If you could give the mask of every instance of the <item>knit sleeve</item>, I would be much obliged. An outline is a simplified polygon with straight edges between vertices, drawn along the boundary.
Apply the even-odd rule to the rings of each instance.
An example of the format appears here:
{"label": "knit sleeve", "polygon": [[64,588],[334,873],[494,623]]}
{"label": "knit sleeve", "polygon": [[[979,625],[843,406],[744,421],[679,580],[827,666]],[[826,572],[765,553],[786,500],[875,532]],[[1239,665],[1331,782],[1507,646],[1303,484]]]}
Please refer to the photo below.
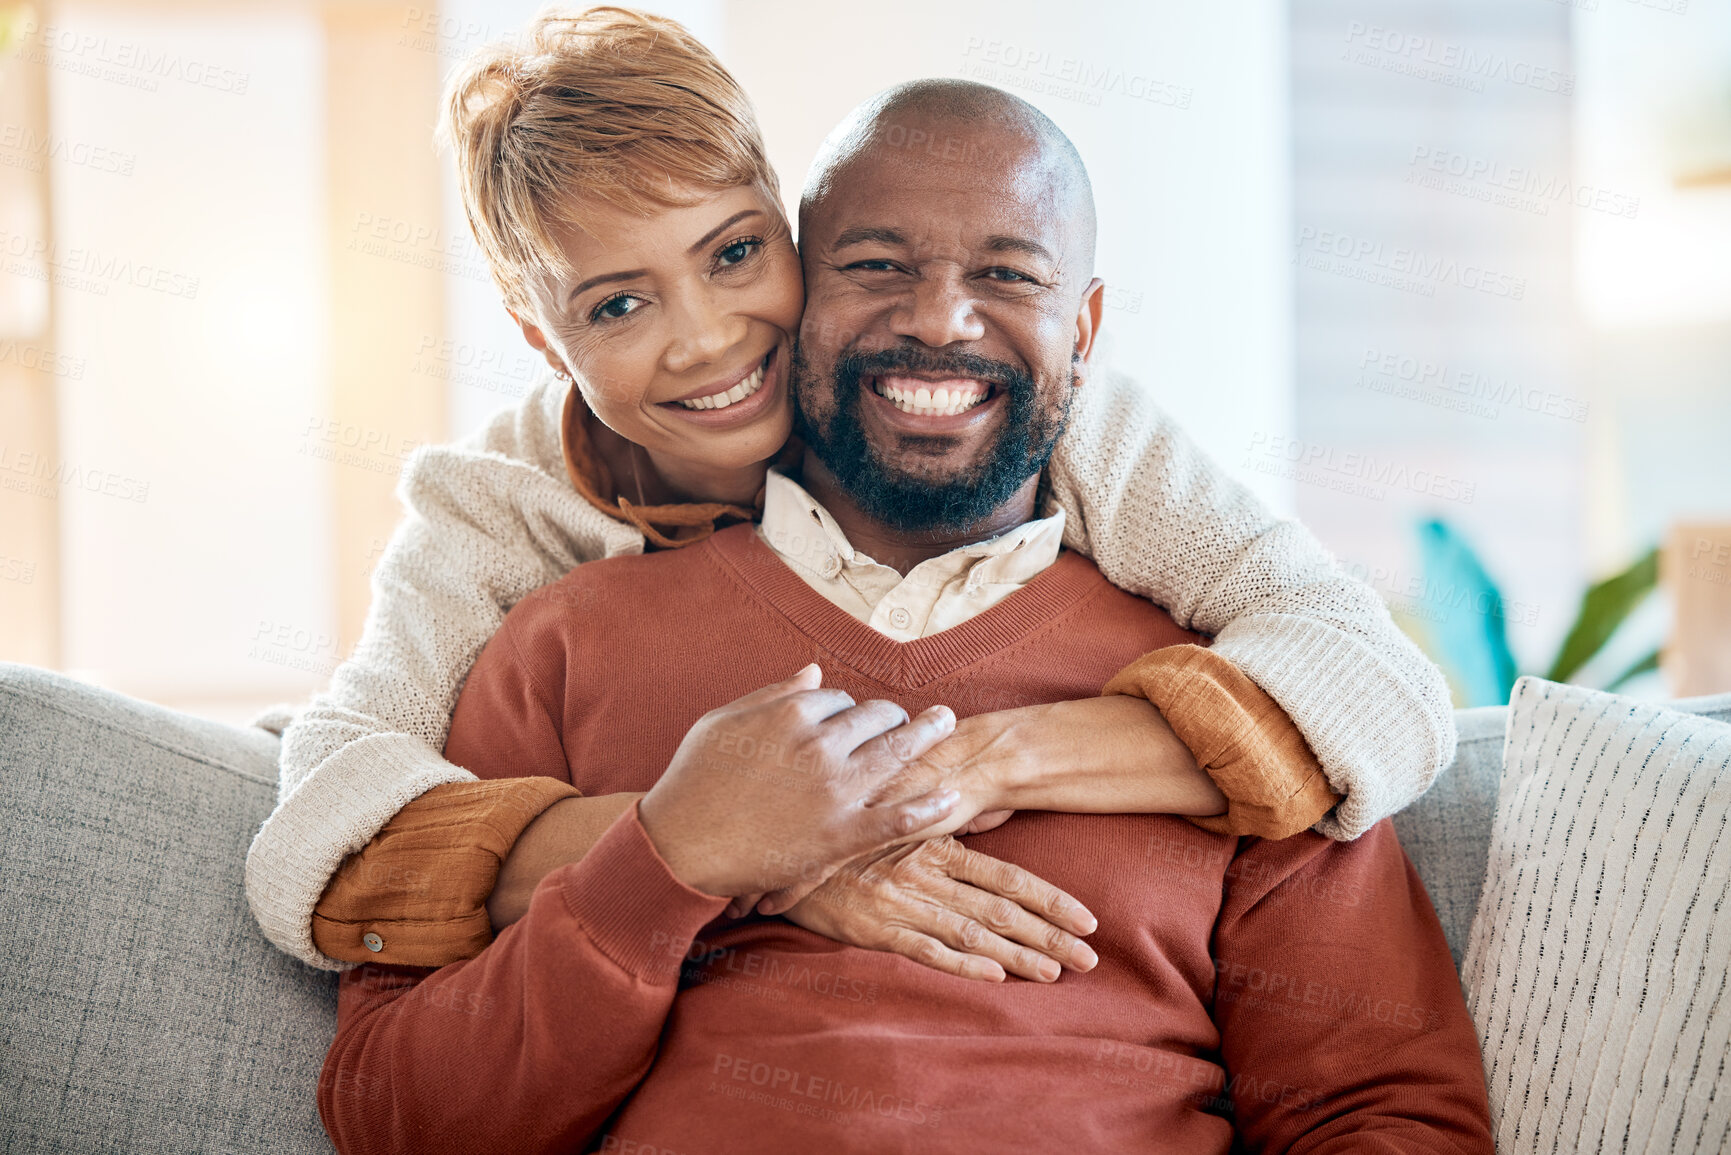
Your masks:
{"label": "knit sleeve", "polygon": [[365,846],[405,804],[437,785],[474,779],[440,755],[458,691],[477,655],[518,600],[581,562],[641,550],[641,534],[606,518],[576,493],[566,476],[558,438],[563,392],[549,385],[498,418],[467,443],[419,450],[407,465],[398,492],[407,514],[386,547],[372,578],[372,602],[358,643],[331,681],[283,733],[278,804],[251,844],[246,865],[246,894],[263,932],[278,946],[313,966],[341,970],[346,964],[316,949],[311,930],[313,909],[344,858]]}
{"label": "knit sleeve", "polygon": [[1298,522],[1276,517],[1199,450],[1136,383],[1108,372],[1081,388],[1050,465],[1053,499],[1067,512],[1066,544],[1091,556],[1110,582],[1165,608],[1180,626],[1214,635],[1211,653],[1230,662],[1284,711],[1320,763],[1330,789],[1343,797],[1313,828],[1333,839],[1352,839],[1416,799],[1454,757],[1455,735],[1452,705],[1443,675],[1394,624],[1380,598],[1369,586],[1340,572],[1327,550]]}

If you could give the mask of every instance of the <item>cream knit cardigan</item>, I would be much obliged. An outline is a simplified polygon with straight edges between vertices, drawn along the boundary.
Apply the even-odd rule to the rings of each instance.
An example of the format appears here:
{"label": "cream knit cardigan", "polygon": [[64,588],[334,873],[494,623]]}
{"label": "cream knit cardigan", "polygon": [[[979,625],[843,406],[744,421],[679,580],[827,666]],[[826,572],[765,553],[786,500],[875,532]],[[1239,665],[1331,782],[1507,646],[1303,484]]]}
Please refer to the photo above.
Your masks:
{"label": "cream knit cardigan", "polygon": [[[310,930],[313,910],[342,859],[365,846],[403,806],[433,786],[474,778],[440,756],[458,694],[473,663],[515,602],[583,562],[642,551],[642,535],[585,502],[566,478],[560,434],[565,385],[551,380],[463,443],[420,449],[408,462],[398,492],[408,511],[372,575],[373,600],[359,644],[282,736],[279,802],[251,845],[246,865],[246,894],[263,931],[276,945],[315,967],[347,969],[315,948]],[[1053,499],[1067,512],[1065,545],[1090,555],[1110,582],[1163,606],[1180,626],[1216,635],[1213,647],[1273,697],[1304,734],[1342,802],[1314,829],[1347,840],[1416,799],[1453,757],[1456,732],[1444,677],[1396,627],[1373,589],[1339,572],[1330,554],[1297,522],[1277,518],[1205,456],[1136,384],[1107,373],[1080,391],[1050,467]]]}

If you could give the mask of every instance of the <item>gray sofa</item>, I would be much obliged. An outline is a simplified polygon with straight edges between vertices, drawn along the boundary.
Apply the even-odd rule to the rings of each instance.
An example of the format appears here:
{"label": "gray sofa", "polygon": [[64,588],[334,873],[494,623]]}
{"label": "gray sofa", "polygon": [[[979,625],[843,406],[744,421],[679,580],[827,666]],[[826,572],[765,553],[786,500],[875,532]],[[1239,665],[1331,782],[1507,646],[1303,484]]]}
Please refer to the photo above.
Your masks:
{"label": "gray sofa", "polygon": [[[305,967],[271,947],[256,929],[242,894],[242,864],[250,839],[273,805],[277,740],[268,733],[210,723],[108,693],[38,669],[0,664],[0,844],[4,846],[0,932],[4,1010],[0,1015],[0,1152],[330,1152],[315,1110],[315,1084],[334,1025],[334,976]],[[1429,794],[1395,820],[1402,841],[1430,891],[1459,962],[1481,886],[1500,771],[1504,710],[1461,711],[1459,756]],[[1731,695],[1677,705],[1731,721]]]}

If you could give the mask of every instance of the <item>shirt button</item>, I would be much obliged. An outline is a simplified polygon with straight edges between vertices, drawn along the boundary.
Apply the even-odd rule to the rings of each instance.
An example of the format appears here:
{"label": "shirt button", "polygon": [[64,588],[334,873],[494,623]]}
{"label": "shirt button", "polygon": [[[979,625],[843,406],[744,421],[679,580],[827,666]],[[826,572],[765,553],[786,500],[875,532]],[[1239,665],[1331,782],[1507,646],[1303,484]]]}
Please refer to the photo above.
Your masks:
{"label": "shirt button", "polygon": [[384,946],[384,942],[381,936],[373,932],[369,932],[363,936],[362,942],[369,951],[376,953],[381,952]]}
{"label": "shirt button", "polygon": [[841,571],[842,565],[839,558],[832,554],[826,557],[821,567],[821,574],[827,578],[833,578]]}
{"label": "shirt button", "polygon": [[897,629],[907,629],[911,622],[911,616],[905,608],[897,607],[890,612],[889,619],[892,626]]}

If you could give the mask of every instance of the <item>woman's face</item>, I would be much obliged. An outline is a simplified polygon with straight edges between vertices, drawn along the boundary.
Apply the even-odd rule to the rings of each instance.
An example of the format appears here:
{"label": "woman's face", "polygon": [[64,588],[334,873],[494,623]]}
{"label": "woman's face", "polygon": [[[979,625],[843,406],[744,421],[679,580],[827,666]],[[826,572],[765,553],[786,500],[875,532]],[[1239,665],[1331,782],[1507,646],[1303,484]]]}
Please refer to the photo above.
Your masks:
{"label": "woman's face", "polygon": [[804,301],[800,262],[779,204],[756,187],[740,187],[708,195],[692,204],[643,215],[598,205],[584,230],[568,229],[559,237],[573,272],[567,280],[546,279],[531,288],[537,318],[519,318],[526,336],[554,365],[568,368],[589,407],[611,430],[657,454],[707,466],[738,468],[771,458],[788,438],[791,425],[789,363]]}

